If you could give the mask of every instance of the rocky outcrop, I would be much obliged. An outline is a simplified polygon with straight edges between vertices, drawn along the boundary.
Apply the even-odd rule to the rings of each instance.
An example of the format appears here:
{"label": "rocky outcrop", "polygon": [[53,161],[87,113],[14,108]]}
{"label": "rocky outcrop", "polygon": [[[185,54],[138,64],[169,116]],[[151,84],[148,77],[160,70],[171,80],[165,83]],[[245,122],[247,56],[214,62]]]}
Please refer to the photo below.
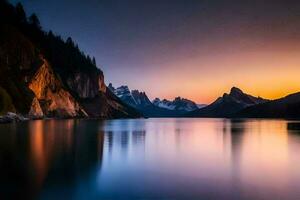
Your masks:
{"label": "rocky outcrop", "polygon": [[99,91],[105,93],[106,91],[106,87],[104,81],[104,77],[103,73],[99,70],[95,70],[95,73],[76,73],[72,75],[69,75],[66,82],[69,88],[80,98],[93,98],[98,95]]}
{"label": "rocky outcrop", "polygon": [[70,93],[64,88],[62,83],[58,76],[54,72],[49,63],[43,58],[43,64],[37,71],[32,79],[29,84],[29,88],[33,91],[36,97],[40,103],[42,111],[46,116],[61,117],[77,117],[88,116],[86,112],[82,109],[80,105]]}
{"label": "rocky outcrop", "polygon": [[39,102],[37,98],[35,97],[34,96],[30,110],[28,114],[29,117],[34,119],[43,118],[44,116],[44,114]]}
{"label": "rocky outcrop", "polygon": [[29,119],[21,115],[15,113],[9,112],[5,115],[4,116],[0,116],[0,124],[6,123],[17,122],[25,121],[29,120]]}

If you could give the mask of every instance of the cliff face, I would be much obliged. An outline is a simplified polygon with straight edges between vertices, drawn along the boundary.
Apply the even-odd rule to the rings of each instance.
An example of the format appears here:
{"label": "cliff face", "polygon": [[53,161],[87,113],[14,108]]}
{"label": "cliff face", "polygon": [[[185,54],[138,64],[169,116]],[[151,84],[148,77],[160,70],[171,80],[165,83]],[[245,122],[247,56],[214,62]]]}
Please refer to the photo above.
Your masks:
{"label": "cliff face", "polygon": [[95,73],[76,73],[68,77],[66,82],[69,88],[80,98],[93,98],[98,95],[99,91],[105,93],[106,91],[106,87],[104,81],[104,77],[103,73],[99,70],[95,70]]}
{"label": "cliff face", "polygon": [[[78,102],[72,96],[68,91],[64,89],[61,81],[55,73],[49,63],[43,58],[43,64],[38,70],[33,77],[28,86],[34,93],[37,99],[39,100],[41,109],[46,116],[72,117],[87,116],[86,112],[82,109]],[[37,114],[39,112],[39,107],[35,106]]]}

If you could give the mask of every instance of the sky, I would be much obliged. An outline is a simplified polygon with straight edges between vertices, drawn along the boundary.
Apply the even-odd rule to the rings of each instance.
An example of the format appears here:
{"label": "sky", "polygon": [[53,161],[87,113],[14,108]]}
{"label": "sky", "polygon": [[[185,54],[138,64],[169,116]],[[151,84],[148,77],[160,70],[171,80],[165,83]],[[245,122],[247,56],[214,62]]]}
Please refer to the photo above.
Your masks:
{"label": "sky", "polygon": [[272,99],[278,98],[300,90],[300,0],[245,0],[241,1],[227,0],[73,0],[20,0],[28,13],[35,12],[39,17],[44,30],[51,30],[65,38],[71,36],[83,51],[96,58],[98,67],[104,71],[106,84],[111,83],[115,86],[128,85],[130,89],[137,89],[146,92],[150,99],[157,97],[171,99],[177,96],[184,97],[200,103],[210,103],[225,92],[229,92],[231,87],[235,86],[252,95]]}

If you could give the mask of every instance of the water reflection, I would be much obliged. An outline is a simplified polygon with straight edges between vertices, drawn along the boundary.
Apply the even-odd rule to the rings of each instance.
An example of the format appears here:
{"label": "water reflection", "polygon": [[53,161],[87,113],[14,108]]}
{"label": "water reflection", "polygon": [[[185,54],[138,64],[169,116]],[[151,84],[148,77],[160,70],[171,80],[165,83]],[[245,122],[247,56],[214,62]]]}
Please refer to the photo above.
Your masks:
{"label": "water reflection", "polygon": [[[7,125],[1,126],[1,153],[0,151],[1,159],[1,188],[8,187],[9,190],[5,190],[1,191],[1,196],[8,199],[33,198],[53,190],[60,190],[59,186],[63,184],[66,188],[75,181],[78,177],[90,172],[91,167],[96,165],[101,166],[104,139],[103,132],[99,131],[99,126],[101,130],[101,122],[96,122],[82,123],[75,120],[68,120],[58,121],[51,120],[47,121],[36,121],[14,125]],[[73,194],[68,192],[64,194],[67,198]],[[7,185],[7,180],[11,180],[11,185]],[[44,192],[45,184],[47,188]]]}
{"label": "water reflection", "polygon": [[53,199],[137,199],[145,198],[188,199],[297,199],[300,195],[298,188],[300,181],[300,134],[300,122],[279,120],[246,120],[214,119],[140,119],[136,120],[113,120],[107,121],[85,120],[58,120],[34,121],[25,123],[4,125],[0,125],[0,193],[1,199],[26,199],[30,198]]}
{"label": "water reflection", "polygon": [[288,122],[287,125],[287,131],[288,129],[289,133],[294,134],[299,134],[300,136],[300,123],[298,122]]}

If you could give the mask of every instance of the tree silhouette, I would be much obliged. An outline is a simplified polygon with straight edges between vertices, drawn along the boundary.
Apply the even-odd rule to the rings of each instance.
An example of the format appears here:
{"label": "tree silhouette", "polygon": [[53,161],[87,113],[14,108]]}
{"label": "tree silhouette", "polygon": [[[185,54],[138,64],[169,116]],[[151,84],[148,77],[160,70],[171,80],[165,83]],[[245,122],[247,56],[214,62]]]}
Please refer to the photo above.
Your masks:
{"label": "tree silhouette", "polygon": [[26,14],[24,10],[23,5],[21,3],[17,3],[16,6],[15,11],[16,9],[17,20],[22,23],[22,24],[27,23],[27,19]]}
{"label": "tree silhouette", "polygon": [[34,12],[29,18],[29,23],[35,27],[36,28],[40,30],[41,30],[41,27],[40,22],[36,14]]}
{"label": "tree silhouette", "polygon": [[68,37],[66,41],[66,44],[70,46],[70,47],[74,47],[75,46],[73,41],[71,37]]}

